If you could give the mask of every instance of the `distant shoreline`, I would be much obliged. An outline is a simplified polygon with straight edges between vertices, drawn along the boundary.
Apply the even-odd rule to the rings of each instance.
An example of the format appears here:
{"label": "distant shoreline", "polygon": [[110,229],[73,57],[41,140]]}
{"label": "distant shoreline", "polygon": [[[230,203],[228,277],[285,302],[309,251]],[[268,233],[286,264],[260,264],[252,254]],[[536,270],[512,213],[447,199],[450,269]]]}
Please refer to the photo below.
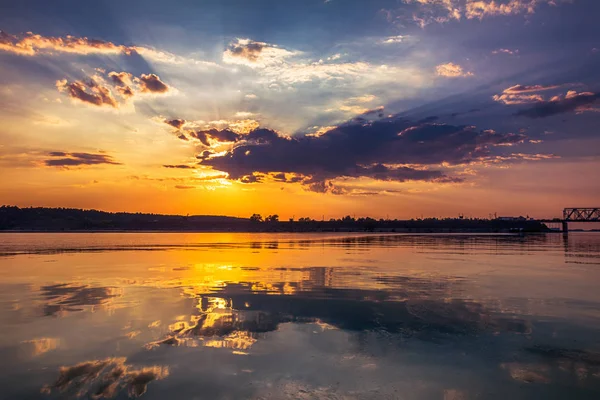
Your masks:
{"label": "distant shoreline", "polygon": [[348,216],[342,218],[326,220],[315,220],[308,217],[280,221],[278,215],[263,216],[255,214],[248,218],[204,215],[187,216],[134,213],[114,213],[92,210],[61,208],[21,208],[13,206],[1,206],[0,211],[0,232],[45,232],[49,233],[70,232],[122,232],[169,232],[252,233],[256,232],[269,233],[281,232],[286,233],[316,232],[329,233],[467,233],[517,233],[550,232],[549,228],[543,223],[522,217],[489,219],[457,218],[423,218],[407,220],[376,219],[368,217],[357,218]]}
{"label": "distant shoreline", "polygon": [[[0,234],[25,233],[73,234],[88,233],[141,233],[145,234],[160,233],[167,233],[171,234],[180,233],[196,234],[205,233],[258,234],[333,234],[339,235],[348,234],[381,235],[419,235],[434,234],[438,235],[447,234],[480,235],[500,235],[504,236],[509,235],[519,235],[519,232],[470,231],[411,231],[366,231],[362,230],[350,231],[275,231],[245,231],[241,230],[237,231],[211,230],[0,230]],[[526,232],[530,234],[562,233],[554,231],[546,232]]]}

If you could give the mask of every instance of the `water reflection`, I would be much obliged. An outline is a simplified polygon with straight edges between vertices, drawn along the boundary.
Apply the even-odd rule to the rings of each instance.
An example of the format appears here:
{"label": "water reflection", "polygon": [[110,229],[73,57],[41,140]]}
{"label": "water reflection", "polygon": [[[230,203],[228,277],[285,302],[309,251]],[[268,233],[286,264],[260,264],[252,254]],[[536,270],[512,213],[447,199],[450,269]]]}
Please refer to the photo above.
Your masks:
{"label": "water reflection", "polygon": [[555,248],[560,244],[573,251],[581,250],[596,255],[600,253],[599,233],[580,234],[574,233],[567,237],[557,234],[544,234],[521,236],[517,235],[485,234],[478,235],[466,234],[327,234],[246,234],[140,233],[82,233],[44,234],[31,233],[4,235],[0,247],[0,256],[10,256],[22,254],[56,254],[86,252],[125,251],[156,251],[189,249],[196,250],[229,250],[234,249],[277,250],[326,248],[365,249],[376,247],[407,247],[424,250],[435,248],[445,248],[453,252],[466,253],[472,250],[491,252],[501,252],[506,249],[512,253],[516,250],[533,251],[542,251],[546,248]]}
{"label": "water reflection", "polygon": [[63,397],[100,399],[105,398],[112,398],[116,396],[122,391],[127,391],[129,397],[139,397],[145,393],[150,382],[162,379],[169,375],[169,369],[165,367],[155,366],[136,369],[127,364],[125,358],[108,358],[110,359],[88,361],[67,367],[61,367],[58,379],[52,384],[42,388],[42,393],[49,394],[57,391]]}
{"label": "water reflection", "polygon": [[600,254],[600,235],[492,236],[441,236],[257,237],[216,237],[204,240],[144,235],[119,237],[92,246],[84,241],[47,238],[39,248],[30,243],[25,254],[16,241],[2,250],[12,255],[0,258],[0,322],[7,333],[0,336],[0,398],[121,398],[143,396],[150,399],[203,397],[214,399],[348,398],[355,399],[404,398],[410,399],[535,398],[596,398],[600,393],[600,295],[596,289],[600,271],[593,267]]}
{"label": "water reflection", "polygon": [[547,384],[552,382],[575,387],[593,388],[597,387],[600,376],[600,353],[582,350],[563,348],[541,345],[524,348],[525,354],[523,358],[528,359],[527,355],[532,356],[536,362],[511,362],[501,364],[501,368],[507,370],[511,377],[515,380],[527,383],[542,383]]}
{"label": "water reflection", "polygon": [[86,307],[94,308],[106,306],[110,303],[112,299],[121,295],[119,290],[115,288],[105,287],[99,287],[81,286],[71,283],[62,283],[60,284],[49,285],[40,287],[39,291],[44,303],[43,310],[43,314],[47,316],[61,316],[68,312],[81,311]]}
{"label": "water reflection", "polygon": [[[170,325],[170,332],[166,338],[148,344],[149,349],[162,344],[175,346],[186,345],[194,347],[199,345],[244,350],[249,349],[264,333],[277,330],[281,323],[312,323],[348,331],[378,331],[426,341],[449,339],[455,336],[478,335],[483,333],[494,334],[531,334],[531,325],[523,319],[493,313],[480,303],[453,299],[419,299],[421,293],[428,286],[440,286],[439,282],[426,282],[422,279],[412,280],[404,277],[402,290],[394,293],[389,291],[315,288],[285,296],[274,296],[269,293],[257,292],[252,283],[226,285],[210,296],[198,296],[196,306],[188,321],[177,321]],[[234,308],[233,304],[239,304],[242,308]]]}

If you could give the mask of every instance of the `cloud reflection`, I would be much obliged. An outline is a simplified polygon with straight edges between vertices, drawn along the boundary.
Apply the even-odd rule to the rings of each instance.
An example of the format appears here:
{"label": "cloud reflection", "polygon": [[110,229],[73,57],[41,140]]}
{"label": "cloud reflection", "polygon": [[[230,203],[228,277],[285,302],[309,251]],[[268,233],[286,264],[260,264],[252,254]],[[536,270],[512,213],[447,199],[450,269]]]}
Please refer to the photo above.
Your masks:
{"label": "cloud reflection", "polygon": [[43,309],[44,316],[60,316],[68,312],[81,311],[86,308],[101,307],[107,307],[115,297],[121,296],[121,292],[117,288],[107,287],[100,287],[80,286],[64,283],[44,286],[39,289],[44,302]]}
{"label": "cloud reflection", "polygon": [[57,392],[63,396],[98,399],[105,398],[113,398],[125,390],[130,398],[142,396],[147,390],[147,386],[150,382],[163,379],[169,375],[168,367],[154,366],[135,369],[126,363],[126,358],[108,358],[103,360],[95,360],[83,362],[69,367],[61,367],[58,379],[51,385],[46,386],[42,389],[43,393],[49,394]]}
{"label": "cloud reflection", "polygon": [[[306,284],[294,284],[287,282],[272,283],[268,285],[252,282],[225,285],[218,289],[214,288],[211,295],[197,294],[197,306],[187,321],[176,321],[170,327],[170,332],[165,338],[148,344],[148,349],[162,345],[195,347],[199,346],[247,350],[267,333],[277,330],[281,323],[312,323],[324,329],[341,329],[358,332],[369,331],[381,331],[426,341],[433,341],[473,335],[506,333],[517,334],[529,334],[532,328],[525,320],[495,313],[478,302],[446,298],[442,293],[450,293],[449,286],[461,283],[405,277],[385,282],[391,285],[385,290],[337,288],[330,287],[331,275],[326,268],[312,268],[311,278],[317,278]],[[286,286],[295,288],[283,292]],[[193,296],[193,291],[183,291]]]}

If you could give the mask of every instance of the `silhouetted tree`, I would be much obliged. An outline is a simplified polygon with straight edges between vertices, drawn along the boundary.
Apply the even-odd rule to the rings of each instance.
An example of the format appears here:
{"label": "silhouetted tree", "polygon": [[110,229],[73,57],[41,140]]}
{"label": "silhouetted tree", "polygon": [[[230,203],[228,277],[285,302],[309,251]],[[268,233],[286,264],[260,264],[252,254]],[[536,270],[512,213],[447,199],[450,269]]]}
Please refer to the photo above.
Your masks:
{"label": "silhouetted tree", "polygon": [[270,215],[265,218],[265,222],[279,222],[279,216],[276,214],[272,215]]}
{"label": "silhouetted tree", "polygon": [[256,223],[264,222],[263,221],[263,217],[259,214],[254,213],[250,218],[250,221]]}

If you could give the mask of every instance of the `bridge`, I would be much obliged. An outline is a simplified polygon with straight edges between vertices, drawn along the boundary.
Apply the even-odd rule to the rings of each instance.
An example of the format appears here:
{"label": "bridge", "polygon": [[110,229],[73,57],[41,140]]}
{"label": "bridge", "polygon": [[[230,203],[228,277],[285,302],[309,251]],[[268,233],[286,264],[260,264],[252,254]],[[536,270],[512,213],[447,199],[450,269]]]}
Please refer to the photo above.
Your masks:
{"label": "bridge", "polygon": [[567,208],[563,209],[563,214],[562,219],[545,220],[541,220],[538,222],[547,223],[562,223],[562,230],[564,234],[568,233],[568,222],[600,222],[600,207],[576,207],[574,208]]}

